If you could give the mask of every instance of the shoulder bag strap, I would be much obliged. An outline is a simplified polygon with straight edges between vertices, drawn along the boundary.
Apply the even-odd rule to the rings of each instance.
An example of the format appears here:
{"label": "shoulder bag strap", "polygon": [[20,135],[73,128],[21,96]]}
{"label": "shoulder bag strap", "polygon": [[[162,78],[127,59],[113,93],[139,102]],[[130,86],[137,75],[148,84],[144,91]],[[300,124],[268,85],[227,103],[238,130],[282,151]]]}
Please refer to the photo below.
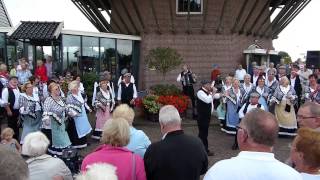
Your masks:
{"label": "shoulder bag strap", "polygon": [[133,152],[132,154],[132,180],[136,180],[136,162],[135,157]]}

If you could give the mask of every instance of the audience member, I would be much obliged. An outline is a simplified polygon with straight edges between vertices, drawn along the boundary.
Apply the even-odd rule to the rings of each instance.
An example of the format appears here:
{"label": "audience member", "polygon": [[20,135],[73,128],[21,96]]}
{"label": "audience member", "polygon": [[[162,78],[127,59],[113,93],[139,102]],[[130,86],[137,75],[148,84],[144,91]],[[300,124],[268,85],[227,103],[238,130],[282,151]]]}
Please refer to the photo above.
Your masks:
{"label": "audience member", "polygon": [[21,64],[21,70],[18,70],[17,73],[18,80],[20,85],[21,85],[27,82],[32,75],[26,63],[22,63],[24,64]]}
{"label": "audience member", "polygon": [[300,127],[307,127],[313,129],[314,129],[320,132],[320,104],[313,102],[307,102],[301,106],[298,111],[297,116],[298,123]]}
{"label": "audience member", "polygon": [[13,152],[10,150],[4,147],[0,147],[0,178],[4,180],[29,180],[29,172],[28,167],[26,163],[18,153]]}
{"label": "audience member", "polygon": [[235,78],[237,78],[242,84],[244,81],[244,77],[246,74],[246,70],[242,68],[242,65],[240,64],[239,63],[238,67],[235,72]]}
{"label": "audience member", "polygon": [[200,180],[200,175],[205,173],[207,169],[208,163],[207,155],[204,146],[198,138],[190,136],[185,134],[181,128],[181,119],[179,113],[175,107],[171,105],[166,105],[160,109],[159,116],[159,120],[161,132],[163,136],[161,141],[151,144],[147,150],[144,157],[145,166],[146,170],[147,178],[151,180]]}
{"label": "audience member", "polygon": [[313,130],[309,128],[301,128],[298,130],[298,134],[295,138],[292,144],[291,151],[291,159],[294,165],[295,165],[295,169],[300,172],[304,180],[320,180],[320,133],[317,131]]}
{"label": "audience member", "polygon": [[1,141],[0,146],[2,147],[6,147],[14,152],[21,152],[21,147],[17,140],[13,138],[14,132],[12,128],[5,128],[1,133]]}
{"label": "audience member", "polygon": [[133,124],[135,114],[133,109],[131,108],[126,104],[121,104],[116,108],[112,114],[112,117],[115,118],[124,118],[129,123],[130,129],[130,139],[128,145],[126,145],[126,149],[127,147],[128,149],[136,154],[140,155],[143,158],[147,148],[148,148],[151,143],[148,137],[142,130],[138,130],[135,128],[134,128],[132,124]]}
{"label": "audience member", "polygon": [[116,167],[113,166],[109,164],[103,163],[95,163],[97,164],[90,165],[85,173],[82,173],[76,176],[76,180],[118,180],[118,178],[116,174]]}
{"label": "audience member", "polygon": [[273,115],[260,109],[255,109],[245,115],[239,126],[237,136],[239,147],[241,151],[238,156],[230,159],[217,162],[205,175],[204,180],[238,180],[236,179],[243,180],[282,180],[286,179],[295,180],[302,180],[301,175],[292,168],[279,161],[274,158],[274,154],[272,153],[274,145],[278,135],[278,123]]}
{"label": "audience member", "polygon": [[52,157],[46,153],[49,145],[49,141],[47,137],[43,133],[39,132],[34,132],[29,134],[25,137],[23,146],[22,147],[22,154],[27,157],[26,161],[28,165],[30,176],[30,180],[47,180],[52,179],[55,177],[63,177],[64,180],[72,180],[72,175],[69,169],[61,159]]}
{"label": "audience member", "polygon": [[118,118],[114,119],[110,118],[105,124],[103,128],[103,132],[101,140],[102,145],[96,150],[85,157],[82,163],[81,167],[81,171],[84,172],[89,168],[89,166],[98,162],[103,163],[109,163],[117,168],[117,175],[119,180],[128,180],[132,179],[141,180],[146,180],[145,170],[142,158],[138,155],[134,154],[126,148],[124,147],[128,144],[130,136],[129,124],[126,120],[122,118]]}

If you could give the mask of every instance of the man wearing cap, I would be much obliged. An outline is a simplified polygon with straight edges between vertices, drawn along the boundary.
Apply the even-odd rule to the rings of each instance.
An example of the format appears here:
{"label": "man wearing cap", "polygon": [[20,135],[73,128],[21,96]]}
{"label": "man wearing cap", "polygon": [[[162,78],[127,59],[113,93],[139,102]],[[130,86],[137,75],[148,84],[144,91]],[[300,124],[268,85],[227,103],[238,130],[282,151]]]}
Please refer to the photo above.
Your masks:
{"label": "man wearing cap", "polygon": [[187,96],[191,99],[192,105],[192,111],[194,120],[196,118],[195,109],[195,100],[193,84],[196,82],[195,76],[191,71],[188,66],[189,65],[185,65],[187,64],[183,65],[183,71],[179,74],[177,78],[177,82],[181,82],[182,84],[183,90],[183,94]]}
{"label": "man wearing cap", "polygon": [[9,78],[9,80],[8,87],[4,88],[2,92],[2,99],[6,105],[4,108],[5,108],[7,114],[8,126],[14,130],[14,138],[18,140],[19,138],[19,128],[18,124],[19,112],[19,101],[20,91],[18,87],[18,77],[14,76],[13,76]]}
{"label": "man wearing cap", "polygon": [[126,73],[125,75],[124,73],[124,80],[120,83],[118,91],[118,96],[117,100],[121,102],[122,103],[127,104],[133,108],[134,106],[134,101],[137,97],[137,92],[135,84],[131,82],[130,81],[131,74],[130,73]]}
{"label": "man wearing cap", "polygon": [[[239,111],[239,115],[240,121],[241,123],[241,119],[245,116],[245,114],[256,108],[258,108],[264,110],[265,110],[263,105],[259,104],[259,102],[260,94],[256,92],[252,92],[250,95],[250,97],[249,101],[242,106]],[[235,141],[233,146],[232,147],[233,151],[234,150],[238,149],[237,136],[236,134],[235,139]]]}
{"label": "man wearing cap", "polygon": [[198,92],[197,93],[197,107],[198,115],[197,122],[199,131],[199,135],[198,135],[204,145],[207,152],[208,156],[212,156],[215,154],[209,150],[208,147],[208,139],[207,141],[208,134],[208,130],[211,117],[211,112],[212,114],[213,107],[212,103],[214,98],[219,98],[215,96],[216,89],[211,88],[211,82],[206,80],[205,80],[201,82],[202,86]]}
{"label": "man wearing cap", "polygon": [[[124,80],[124,75],[128,73],[129,73],[128,69],[125,68],[121,70],[121,76],[119,77],[118,84],[116,85],[120,86],[121,82],[125,81]],[[130,82],[134,84],[135,82],[135,80],[132,74],[130,74]]]}

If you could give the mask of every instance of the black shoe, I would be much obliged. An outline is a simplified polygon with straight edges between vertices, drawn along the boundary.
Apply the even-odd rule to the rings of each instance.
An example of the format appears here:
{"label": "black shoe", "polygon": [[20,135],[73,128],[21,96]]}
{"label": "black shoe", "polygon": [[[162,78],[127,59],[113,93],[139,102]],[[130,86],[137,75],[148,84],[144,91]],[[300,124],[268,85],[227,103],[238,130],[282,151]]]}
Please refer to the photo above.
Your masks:
{"label": "black shoe", "polygon": [[214,152],[212,152],[208,150],[207,152],[207,156],[214,156],[215,155]]}
{"label": "black shoe", "polygon": [[237,144],[233,144],[232,149],[233,150],[238,150],[239,148]]}

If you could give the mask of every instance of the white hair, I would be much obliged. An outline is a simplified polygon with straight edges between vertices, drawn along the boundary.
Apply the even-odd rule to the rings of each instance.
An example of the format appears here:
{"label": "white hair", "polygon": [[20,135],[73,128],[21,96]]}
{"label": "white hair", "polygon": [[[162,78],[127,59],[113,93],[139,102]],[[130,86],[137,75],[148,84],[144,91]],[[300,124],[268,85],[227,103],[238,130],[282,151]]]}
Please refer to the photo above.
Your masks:
{"label": "white hair", "polygon": [[22,146],[22,154],[25,155],[33,157],[40,156],[46,153],[48,147],[50,143],[50,142],[46,136],[42,133],[38,131],[38,132],[29,133],[24,139],[24,143]]}
{"label": "white hair", "polygon": [[251,75],[250,74],[246,74],[245,73],[244,78],[248,77],[251,78]]}
{"label": "white hair", "polygon": [[76,180],[118,180],[118,178],[116,174],[116,167],[106,163],[94,163],[96,164],[89,165],[86,172],[84,173],[79,174],[76,176]]}
{"label": "white hair", "polygon": [[179,125],[181,124],[181,120],[180,115],[177,109],[172,105],[166,105],[161,108],[159,112],[159,122],[164,125]]}
{"label": "white hair", "polygon": [[74,89],[78,88],[79,84],[79,82],[74,80],[75,81],[70,82],[68,86],[68,90],[70,91]]}

